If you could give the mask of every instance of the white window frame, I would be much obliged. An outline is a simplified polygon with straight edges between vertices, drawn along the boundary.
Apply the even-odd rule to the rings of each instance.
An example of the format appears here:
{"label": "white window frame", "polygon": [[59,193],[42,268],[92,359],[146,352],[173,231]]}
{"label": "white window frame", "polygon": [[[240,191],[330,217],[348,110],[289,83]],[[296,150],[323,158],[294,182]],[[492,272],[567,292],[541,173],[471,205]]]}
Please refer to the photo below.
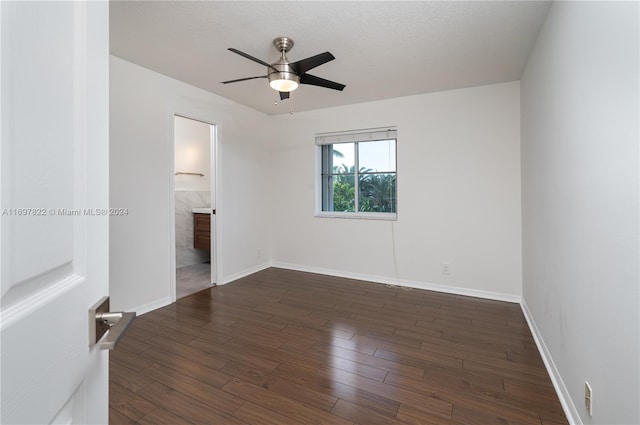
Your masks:
{"label": "white window frame", "polygon": [[[345,131],[345,132],[322,133],[316,134],[315,138],[316,150],[316,166],[315,170],[316,192],[315,216],[323,218],[336,218],[382,220],[397,221],[398,211],[398,180],[397,157],[398,148],[396,127],[383,127],[379,128]],[[343,143],[363,143],[384,140],[395,140],[395,153],[396,199],[395,212],[391,213],[371,212],[353,211],[355,212],[329,211],[323,211],[322,206],[323,186],[322,175],[323,166],[322,161],[322,148],[326,145],[333,145]],[[354,193],[357,199],[359,194],[357,166],[359,166],[358,149],[356,144],[354,163],[356,169],[354,187]]]}

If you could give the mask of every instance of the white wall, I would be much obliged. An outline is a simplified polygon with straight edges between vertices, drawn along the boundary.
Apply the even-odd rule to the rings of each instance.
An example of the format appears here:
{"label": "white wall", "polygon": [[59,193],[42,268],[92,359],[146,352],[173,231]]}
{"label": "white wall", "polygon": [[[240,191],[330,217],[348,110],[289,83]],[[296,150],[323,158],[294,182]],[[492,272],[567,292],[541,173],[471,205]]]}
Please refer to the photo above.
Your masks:
{"label": "white wall", "polygon": [[[501,84],[428,94],[274,117],[274,132],[271,165],[274,204],[272,221],[274,265],[432,288],[439,285],[448,290],[520,301],[521,291],[521,248],[519,82]],[[398,175],[398,218],[397,222],[314,217],[315,187],[315,133],[387,126],[398,127],[397,157]],[[442,262],[450,263],[451,275],[442,275]],[[394,263],[394,234],[397,268]]]}
{"label": "white wall", "polygon": [[[263,267],[267,263],[268,250],[265,211],[267,189],[265,157],[269,131],[268,116],[210,93],[112,56],[110,66],[110,201],[112,207],[129,208],[129,216],[113,217],[110,223],[110,276],[112,307],[117,310],[146,310],[168,303],[170,299],[170,220],[169,199],[174,196],[170,186],[173,177],[170,173],[170,141],[173,137],[173,114],[178,113],[216,124],[218,133],[217,206],[219,264],[223,283],[236,277]],[[257,255],[260,248],[262,259]]]}
{"label": "white wall", "polygon": [[[534,327],[553,362],[551,368],[574,422],[606,424],[639,424],[639,246],[638,105],[639,77],[638,2],[554,2],[521,81],[522,114],[523,254],[524,301],[535,323]],[[593,418],[584,409],[584,381],[589,381],[593,389]]]}
{"label": "white wall", "polygon": [[175,149],[174,161],[176,172],[197,173],[203,174],[203,176],[179,174],[175,176],[175,190],[198,191],[211,191],[211,128],[210,124],[194,120],[176,116],[174,121]]}

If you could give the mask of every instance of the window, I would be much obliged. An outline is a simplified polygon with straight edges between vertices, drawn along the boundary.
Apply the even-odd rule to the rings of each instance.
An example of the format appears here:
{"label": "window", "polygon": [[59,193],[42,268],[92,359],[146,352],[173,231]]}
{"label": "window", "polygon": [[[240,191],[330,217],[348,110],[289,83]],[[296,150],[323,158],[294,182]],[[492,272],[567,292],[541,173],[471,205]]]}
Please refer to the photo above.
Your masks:
{"label": "window", "polygon": [[316,144],[318,148],[319,166],[317,212],[318,216],[395,219],[397,210],[396,147],[396,130],[385,128],[351,132],[322,134],[316,136]]}

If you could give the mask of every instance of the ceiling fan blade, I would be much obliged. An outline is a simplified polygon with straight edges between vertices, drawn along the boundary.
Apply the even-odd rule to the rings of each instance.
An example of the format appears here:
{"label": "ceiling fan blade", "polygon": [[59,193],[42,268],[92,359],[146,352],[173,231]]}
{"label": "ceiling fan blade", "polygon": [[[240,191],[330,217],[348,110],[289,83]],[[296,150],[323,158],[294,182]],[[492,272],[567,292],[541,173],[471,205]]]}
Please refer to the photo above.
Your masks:
{"label": "ceiling fan blade", "polygon": [[255,79],[262,78],[267,78],[267,76],[257,76],[253,77],[250,77],[237,79],[226,81],[221,82],[222,84],[226,84],[238,82]]}
{"label": "ceiling fan blade", "polygon": [[240,81],[254,80],[257,78],[267,78],[267,76],[265,75],[259,75],[256,77],[238,78],[237,80],[221,81],[220,80],[220,84],[223,84],[236,83]]}
{"label": "ceiling fan blade", "polygon": [[342,84],[321,78],[313,75],[307,74],[303,74],[300,78],[300,84],[304,84],[313,85],[326,88],[342,91],[346,86]]}
{"label": "ceiling fan blade", "polygon": [[280,96],[280,99],[283,100],[288,99],[290,97],[290,93],[288,92],[279,92]]}
{"label": "ceiling fan blade", "polygon": [[324,52],[308,58],[300,60],[296,62],[291,64],[298,74],[301,75],[314,68],[330,61],[334,60],[336,58],[329,52]]}
{"label": "ceiling fan blade", "polygon": [[246,58],[253,61],[265,66],[274,69],[275,71],[279,71],[271,65],[265,62],[246,53],[234,48],[229,48],[228,50],[233,52]]}

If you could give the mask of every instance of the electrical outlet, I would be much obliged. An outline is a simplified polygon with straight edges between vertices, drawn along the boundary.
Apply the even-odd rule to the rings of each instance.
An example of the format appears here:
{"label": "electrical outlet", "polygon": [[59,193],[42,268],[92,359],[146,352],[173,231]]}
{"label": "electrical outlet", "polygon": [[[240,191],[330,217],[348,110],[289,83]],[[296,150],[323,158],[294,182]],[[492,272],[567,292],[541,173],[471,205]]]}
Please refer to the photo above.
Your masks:
{"label": "electrical outlet", "polygon": [[592,389],[590,385],[586,380],[585,382],[585,407],[587,410],[590,416],[592,416],[593,404],[593,398]]}
{"label": "electrical outlet", "polygon": [[448,263],[442,263],[442,274],[446,275],[450,275],[451,274],[450,269],[450,264]]}
{"label": "electrical outlet", "polygon": [[261,258],[261,250],[259,247],[257,250],[257,257],[260,258]]}

